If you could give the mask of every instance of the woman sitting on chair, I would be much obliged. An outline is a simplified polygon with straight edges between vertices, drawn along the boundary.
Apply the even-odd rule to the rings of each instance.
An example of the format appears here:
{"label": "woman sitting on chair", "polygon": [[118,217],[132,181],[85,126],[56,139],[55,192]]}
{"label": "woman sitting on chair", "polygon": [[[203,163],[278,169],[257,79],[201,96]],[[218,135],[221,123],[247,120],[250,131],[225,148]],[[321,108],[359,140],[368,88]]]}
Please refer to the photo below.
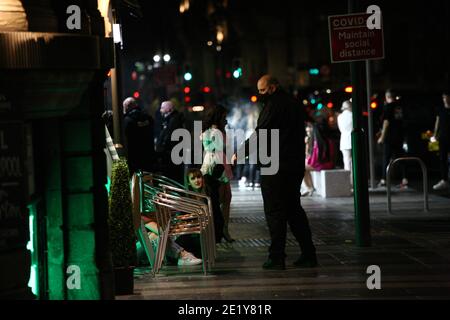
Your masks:
{"label": "woman sitting on chair", "polygon": [[[166,256],[173,259],[177,259],[178,266],[187,266],[198,265],[202,263],[202,259],[199,259],[191,253],[187,251],[175,241],[175,239],[169,236],[167,244]],[[145,227],[148,232],[148,236],[153,246],[157,243],[159,236],[157,223],[147,218],[143,218],[146,220]]]}
{"label": "woman sitting on chair", "polygon": [[[159,235],[158,226],[152,214],[141,212],[140,207],[140,193],[139,189],[138,178],[136,174],[133,174],[131,186],[132,193],[133,217],[136,231],[141,223],[144,223],[147,234],[152,244],[154,252],[157,246]],[[169,237],[167,243],[166,256],[173,259],[177,259],[177,264],[180,266],[189,266],[201,264],[203,260],[197,258],[191,253],[186,250],[176,242],[174,238]]]}
{"label": "woman sitting on chair", "polygon": [[200,169],[194,168],[189,169],[186,175],[186,183],[188,190],[204,194],[210,197],[212,206],[214,220],[214,224],[216,243],[220,243],[224,236],[223,232],[224,228],[224,218],[221,210],[220,201],[220,192],[219,190],[221,185],[220,178],[222,176],[224,168],[222,164],[216,164],[211,173],[203,175]]}

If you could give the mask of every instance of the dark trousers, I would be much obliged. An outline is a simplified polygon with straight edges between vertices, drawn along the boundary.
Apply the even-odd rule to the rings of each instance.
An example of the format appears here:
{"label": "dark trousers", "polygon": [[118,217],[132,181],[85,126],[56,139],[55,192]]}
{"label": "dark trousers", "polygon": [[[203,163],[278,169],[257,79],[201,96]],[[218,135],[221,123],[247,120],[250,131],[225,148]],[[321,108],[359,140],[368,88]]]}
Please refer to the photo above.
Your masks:
{"label": "dark trousers", "polygon": [[441,177],[444,181],[448,181],[449,180],[448,175],[448,154],[450,151],[450,141],[446,140],[439,140],[439,151],[440,167]]}
{"label": "dark trousers", "polygon": [[[382,179],[386,179],[387,170],[387,166],[388,166],[391,160],[394,160],[398,158],[406,156],[404,149],[403,151],[403,146],[400,144],[392,144],[388,142],[385,142],[383,146],[383,162],[382,175]],[[398,164],[397,163],[396,168],[398,165],[401,169],[402,178],[406,178],[407,172],[407,168],[404,162],[402,162]]]}
{"label": "dark trousers", "polygon": [[309,225],[308,219],[304,210],[301,205],[299,192],[304,173],[302,172],[295,173],[293,172],[280,172],[275,175],[269,176],[265,175],[261,175],[261,188],[264,204],[264,209],[271,239],[271,245],[269,249],[269,258],[273,260],[284,260],[285,256],[285,249],[287,230],[287,224],[289,224],[291,231],[300,245],[302,253],[307,257],[315,256],[315,247],[312,241],[311,231]]}

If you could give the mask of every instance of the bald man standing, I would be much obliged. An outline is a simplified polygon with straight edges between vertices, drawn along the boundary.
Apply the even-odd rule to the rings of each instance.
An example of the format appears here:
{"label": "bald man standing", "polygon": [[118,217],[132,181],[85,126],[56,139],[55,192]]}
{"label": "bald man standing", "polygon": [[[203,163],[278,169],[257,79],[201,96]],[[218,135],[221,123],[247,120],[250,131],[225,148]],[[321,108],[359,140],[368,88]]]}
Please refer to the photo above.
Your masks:
{"label": "bald man standing", "polygon": [[178,165],[174,164],[171,158],[171,153],[173,148],[177,143],[176,141],[172,141],[171,138],[172,133],[176,130],[184,127],[184,116],[176,110],[172,101],[164,101],[161,105],[160,110],[162,117],[161,130],[158,138],[156,142],[156,150],[160,164],[160,168],[163,174],[164,175],[182,184],[184,183],[184,164]]}
{"label": "bald man standing", "polygon": [[[270,130],[279,129],[279,171],[272,175],[264,175],[261,171],[261,188],[266,219],[270,233],[271,241],[268,260],[263,264],[263,269],[285,270],[285,248],[288,223],[301,249],[301,257],[293,264],[298,267],[313,267],[317,266],[316,251],[313,242],[307,216],[300,202],[300,187],[303,179],[305,167],[305,113],[303,107],[290,95],[280,88],[278,81],[270,75],[265,75],[259,79],[257,86],[259,94],[259,100],[264,106],[259,117],[255,134],[259,137],[259,129],[267,129],[270,137]],[[250,138],[241,147],[248,151]],[[273,155],[268,145],[268,154]],[[234,155],[233,160],[238,156]],[[240,152],[236,154],[244,154]]]}

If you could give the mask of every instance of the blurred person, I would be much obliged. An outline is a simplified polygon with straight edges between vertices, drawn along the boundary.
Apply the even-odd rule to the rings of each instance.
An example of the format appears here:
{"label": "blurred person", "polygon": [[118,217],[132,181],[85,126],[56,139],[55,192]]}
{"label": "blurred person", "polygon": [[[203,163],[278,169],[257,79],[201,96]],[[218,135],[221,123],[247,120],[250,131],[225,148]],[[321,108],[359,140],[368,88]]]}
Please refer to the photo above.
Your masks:
{"label": "blurred person", "polygon": [[450,91],[443,92],[443,105],[438,109],[438,113],[436,119],[433,140],[438,140],[439,144],[439,156],[440,166],[441,180],[436,184],[433,187],[434,190],[446,190],[449,188],[448,173],[448,155],[450,151]]}
{"label": "blurred person", "polygon": [[154,165],[155,158],[154,147],[153,119],[146,113],[141,110],[134,98],[130,97],[123,101],[124,125],[124,131],[127,150],[127,160],[131,177],[134,173],[139,170],[152,172]]}
{"label": "blurred person", "polygon": [[171,140],[172,133],[176,130],[184,127],[184,116],[176,110],[172,101],[164,101],[161,105],[160,111],[162,119],[161,120],[161,129],[158,137],[156,141],[156,153],[158,158],[159,168],[163,175],[176,181],[182,184],[184,180],[183,178],[184,174],[184,164],[174,164],[171,158],[171,154],[173,147],[178,143]]}
{"label": "blurred person", "polygon": [[203,126],[204,131],[201,136],[202,143],[205,151],[201,172],[205,175],[211,175],[216,164],[221,164],[225,167],[223,173],[219,179],[221,183],[219,187],[221,208],[224,221],[224,226],[223,233],[224,237],[227,242],[233,242],[234,240],[230,235],[228,225],[229,225],[230,209],[232,195],[230,182],[233,177],[232,170],[225,153],[226,143],[227,139],[225,131],[225,127],[227,123],[227,109],[220,105],[216,105],[210,107],[206,112],[204,117]]}
{"label": "blurred person", "polygon": [[[383,122],[381,132],[377,142],[381,145],[383,145],[383,155],[382,178],[377,187],[382,187],[386,185],[386,173],[388,165],[391,161],[404,155],[403,145],[405,141],[404,114],[403,106],[398,103],[395,93],[391,88],[385,92],[385,105],[382,118]],[[399,187],[405,190],[408,186],[408,181],[406,177],[406,165],[400,164],[402,175],[402,181]]]}
{"label": "blurred person", "polygon": [[[245,111],[248,107],[247,103],[241,106],[243,107],[238,106],[233,108],[232,115],[228,117],[227,121],[230,128],[236,130],[241,130],[246,131],[246,121],[247,115],[243,112],[243,108]],[[235,169],[235,173],[234,177],[239,180],[239,186],[243,186],[242,182],[244,178],[245,180],[244,173],[245,175],[244,169],[244,165],[238,165]],[[243,141],[244,138],[238,135],[233,142],[235,146],[239,146]]]}
{"label": "blurred person", "polygon": [[[317,267],[316,250],[314,246],[307,216],[301,205],[299,191],[304,174],[305,152],[304,140],[305,136],[305,115],[304,111],[295,98],[283,90],[276,79],[268,74],[258,80],[257,87],[259,94],[259,99],[264,105],[258,119],[258,124],[253,134],[259,141],[260,129],[279,130],[279,169],[274,175],[261,175],[261,188],[264,205],[264,210],[271,240],[268,259],[263,265],[263,269],[280,270],[285,270],[287,224],[301,247],[301,255],[293,264],[298,267]],[[251,137],[240,148],[238,152],[234,154],[232,160],[236,162],[238,154],[248,154],[249,146]],[[269,155],[272,150],[268,150]]]}
{"label": "blurred person", "polygon": [[[244,168],[244,173],[243,178],[240,182],[243,186],[253,188],[260,188],[260,170],[256,164],[252,164],[247,161]],[[246,124],[245,139],[248,139],[252,135],[256,128],[259,115],[259,109],[256,105],[252,105],[246,110],[247,118]]]}
{"label": "blurred person", "polygon": [[350,171],[351,183],[352,185],[352,143],[351,134],[353,130],[353,123],[352,106],[351,102],[347,100],[343,102],[341,110],[343,111],[337,118],[337,122],[340,133],[341,131],[340,144],[340,148],[343,158],[344,170]]}

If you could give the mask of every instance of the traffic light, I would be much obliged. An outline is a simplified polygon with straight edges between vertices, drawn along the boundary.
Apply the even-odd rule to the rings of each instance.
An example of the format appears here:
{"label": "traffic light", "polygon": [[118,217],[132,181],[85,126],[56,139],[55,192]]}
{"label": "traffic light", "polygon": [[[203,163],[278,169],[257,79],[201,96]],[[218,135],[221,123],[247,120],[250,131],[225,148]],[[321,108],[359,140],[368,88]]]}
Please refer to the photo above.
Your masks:
{"label": "traffic light", "polygon": [[352,86],[348,86],[345,88],[345,92],[348,93],[352,93],[353,91],[353,87]]}
{"label": "traffic light", "polygon": [[185,72],[184,75],[184,80],[187,81],[191,81],[192,79],[192,74],[189,72]]}
{"label": "traffic light", "polygon": [[211,92],[211,88],[209,86],[205,86],[204,88],[203,86],[202,92],[207,94]]}
{"label": "traffic light", "polygon": [[236,79],[240,78],[242,75],[242,68],[238,68],[234,70],[233,73],[233,77]]}
{"label": "traffic light", "polygon": [[191,98],[189,94],[191,93],[191,88],[189,86],[185,86],[183,90],[184,94],[184,101],[187,105],[188,104],[191,102]]}
{"label": "traffic light", "polygon": [[320,72],[318,68],[312,68],[310,69],[309,70],[309,74],[312,75],[319,75]]}
{"label": "traffic light", "polygon": [[192,80],[193,76],[190,69],[190,66],[186,64],[184,67],[184,74],[183,76],[184,80],[188,82]]}
{"label": "traffic light", "polygon": [[254,96],[251,96],[250,101],[251,99],[251,102],[255,103],[259,100],[258,99],[256,95],[252,95]]}
{"label": "traffic light", "polygon": [[372,101],[370,105],[371,109],[376,109],[378,107],[378,103],[376,101]]}
{"label": "traffic light", "polygon": [[242,76],[243,72],[241,65],[241,63],[240,59],[234,59],[233,62],[233,74],[232,74],[235,79],[239,79]]}

